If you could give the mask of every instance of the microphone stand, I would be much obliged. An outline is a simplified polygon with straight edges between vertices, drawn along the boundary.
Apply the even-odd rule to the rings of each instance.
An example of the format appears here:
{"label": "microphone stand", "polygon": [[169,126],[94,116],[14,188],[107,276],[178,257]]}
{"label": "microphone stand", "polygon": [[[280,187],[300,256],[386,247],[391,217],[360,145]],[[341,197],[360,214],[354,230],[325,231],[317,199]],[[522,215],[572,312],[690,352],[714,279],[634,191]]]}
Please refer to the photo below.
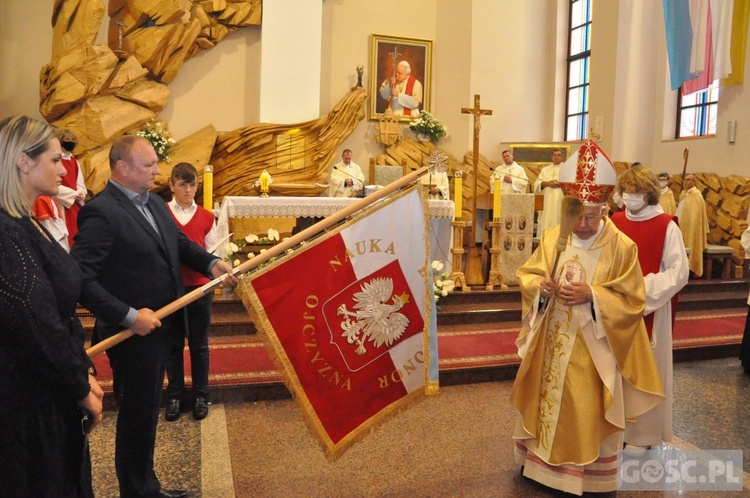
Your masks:
{"label": "microphone stand", "polygon": [[[527,186],[529,183],[528,178],[524,178],[516,175],[514,175],[508,172],[504,173],[501,173],[502,175],[507,176],[514,179],[524,180],[527,182]],[[491,176],[490,181],[492,181],[492,179],[491,179],[495,172],[496,168],[492,166],[490,166],[488,167],[491,173],[490,178]]]}
{"label": "microphone stand", "polygon": [[337,170],[352,179],[352,188],[355,189],[355,195],[350,197],[357,198],[365,198],[364,191],[364,181],[363,186],[361,190],[356,190],[357,182],[361,181],[356,177],[341,169],[337,166],[333,166],[333,169]]}

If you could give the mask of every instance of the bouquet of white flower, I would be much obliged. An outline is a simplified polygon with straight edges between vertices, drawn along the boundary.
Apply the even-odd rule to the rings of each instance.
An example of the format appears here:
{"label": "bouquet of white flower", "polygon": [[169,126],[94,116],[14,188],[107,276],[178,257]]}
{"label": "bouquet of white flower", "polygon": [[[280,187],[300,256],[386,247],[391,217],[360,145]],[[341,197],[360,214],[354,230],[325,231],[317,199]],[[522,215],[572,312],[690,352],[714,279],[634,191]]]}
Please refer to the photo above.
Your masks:
{"label": "bouquet of white flower", "polygon": [[447,131],[444,125],[442,124],[426,111],[422,111],[417,118],[411,121],[409,128],[414,131],[429,138],[431,140],[437,140],[447,135]]}
{"label": "bouquet of white flower", "polygon": [[[260,246],[265,245],[272,246],[280,240],[279,232],[273,228],[269,228],[266,236],[260,236],[253,234],[246,235],[244,239],[240,239],[233,241],[227,243],[224,247],[226,255],[224,259],[235,267],[240,265],[241,261],[237,257],[243,248],[247,245],[251,245]],[[255,256],[255,252],[248,252],[245,257],[250,260]],[[260,249],[259,252],[262,253],[267,249]],[[258,268],[263,267],[266,263],[259,265]],[[276,258],[272,258],[269,262],[273,261]]]}
{"label": "bouquet of white flower", "polygon": [[168,149],[176,142],[169,131],[163,126],[161,121],[157,120],[156,118],[152,118],[143,129],[136,132],[136,135],[146,138],[152,145],[159,159],[171,164],[171,159],[167,153]]}
{"label": "bouquet of white flower", "polygon": [[438,260],[432,262],[431,266],[433,270],[433,291],[435,295],[435,301],[437,302],[441,297],[445,297],[454,290],[455,284],[448,273],[442,272],[444,266],[442,262]]}
{"label": "bouquet of white flower", "polygon": [[[258,248],[258,246],[267,246],[271,247],[280,241],[280,232],[270,227],[266,235],[247,234],[243,239],[237,239],[233,241],[227,242],[224,246],[225,255],[223,259],[234,267],[238,267],[242,262],[240,258],[244,256],[245,260],[250,260],[256,256],[255,252],[252,252],[247,249],[255,248],[259,250],[259,253],[263,253],[268,249],[264,248]],[[282,255],[269,258],[266,262],[260,264],[251,270],[237,277],[238,280],[242,280],[245,276],[254,272],[273,262]],[[228,296],[234,293],[234,288],[224,289],[224,294]],[[281,255],[292,253],[293,249],[289,248]]]}

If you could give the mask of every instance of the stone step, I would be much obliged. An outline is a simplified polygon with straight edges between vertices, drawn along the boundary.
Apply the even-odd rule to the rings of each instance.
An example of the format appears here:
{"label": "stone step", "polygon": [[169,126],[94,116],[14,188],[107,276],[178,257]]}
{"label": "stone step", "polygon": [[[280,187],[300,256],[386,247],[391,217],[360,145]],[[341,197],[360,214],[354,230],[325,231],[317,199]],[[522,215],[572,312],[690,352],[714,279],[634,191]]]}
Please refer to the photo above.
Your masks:
{"label": "stone step", "polygon": [[694,295],[680,295],[678,302],[678,311],[703,310],[717,309],[740,308],[747,304],[748,296],[748,291],[714,294],[704,296]]}
{"label": "stone step", "polygon": [[470,310],[475,309],[504,308],[507,304],[515,305],[520,303],[520,292],[518,287],[514,286],[506,290],[499,290],[487,291],[483,289],[473,289],[469,292],[456,291],[445,297],[441,297],[439,303],[442,309]]}
{"label": "stone step", "polygon": [[[468,292],[457,291],[439,300],[438,327],[458,326],[462,324],[477,325],[521,321],[521,297],[518,287],[512,287],[508,290],[500,290],[488,291],[478,288]],[[678,304],[678,311],[742,308],[746,306],[750,284],[747,280],[691,280],[681,292]],[[235,298],[225,299],[217,295],[212,307],[211,336],[220,337],[255,334],[257,331],[241,301]],[[86,333],[86,337],[90,338],[94,323],[94,317],[85,310],[78,310]]]}
{"label": "stone step", "polygon": [[713,294],[734,293],[744,293],[746,297],[750,288],[750,281],[743,279],[706,280],[698,279],[696,280],[690,280],[686,286],[681,290],[680,295],[682,296],[698,294],[699,295],[709,296]]}
{"label": "stone step", "polygon": [[438,313],[438,327],[450,326],[464,324],[480,325],[481,324],[494,324],[502,322],[517,322],[521,320],[521,309],[520,302],[516,305],[509,305],[502,309],[476,309],[452,311],[442,311]]}
{"label": "stone step", "polygon": [[[240,383],[232,382],[224,383],[219,379],[211,388],[211,400],[215,403],[226,403],[240,401],[258,401],[288,398],[292,396],[281,380],[278,370],[274,367],[271,371],[264,371],[250,381]],[[513,379],[518,369],[518,363],[488,364],[480,362],[475,365],[467,365],[460,368],[440,368],[440,386],[446,386],[482,382],[493,382]],[[685,347],[674,350],[673,355],[674,362],[693,361],[738,356],[740,344],[722,344],[710,346]],[[255,334],[240,334],[230,337],[209,337],[210,344],[247,343],[260,343],[261,339]],[[439,325],[438,338],[459,333],[466,330],[473,330],[477,327],[466,321],[460,323]],[[112,393],[107,389],[105,400],[108,409],[114,409],[115,405]],[[515,327],[507,326],[508,334],[516,335],[521,323],[506,322],[510,324],[514,323]],[[744,313],[745,307],[733,310]]]}
{"label": "stone step", "polygon": [[[717,308],[735,308],[742,307],[747,301],[750,284],[747,280],[738,279],[736,280],[691,280],[680,293],[678,310],[684,311]],[[489,291],[474,289],[470,292],[457,291],[443,298],[439,302],[442,313],[449,312],[491,310],[520,309],[521,298],[518,286],[512,286],[509,290],[501,291]]]}
{"label": "stone step", "polygon": [[750,284],[749,280],[737,279],[730,280],[691,280],[688,284],[680,293],[679,297],[678,310],[702,310],[736,308],[742,308],[746,306]]}
{"label": "stone step", "polygon": [[[241,301],[234,299],[229,300],[214,300],[212,307],[212,312],[210,330],[210,336],[230,336],[256,334],[257,330],[254,324],[251,320]],[[77,313],[84,327],[85,339],[90,340],[95,321],[93,315],[85,309],[79,309]]]}

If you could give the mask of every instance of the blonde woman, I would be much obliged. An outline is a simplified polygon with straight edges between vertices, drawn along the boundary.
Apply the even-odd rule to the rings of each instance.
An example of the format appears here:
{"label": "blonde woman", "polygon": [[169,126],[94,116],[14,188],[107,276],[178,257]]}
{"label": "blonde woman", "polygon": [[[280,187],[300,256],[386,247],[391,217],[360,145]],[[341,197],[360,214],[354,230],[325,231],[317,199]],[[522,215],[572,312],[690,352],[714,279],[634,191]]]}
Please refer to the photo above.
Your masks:
{"label": "blonde woman", "polygon": [[101,420],[103,392],[90,372],[91,365],[84,349],[82,329],[74,314],[81,287],[80,271],[68,254],[31,215],[33,202],[41,195],[56,196],[64,172],[60,142],[48,125],[26,117],[13,117],[0,120],[0,400],[0,480],[3,496],[36,497],[93,496],[89,456],[86,434]]}

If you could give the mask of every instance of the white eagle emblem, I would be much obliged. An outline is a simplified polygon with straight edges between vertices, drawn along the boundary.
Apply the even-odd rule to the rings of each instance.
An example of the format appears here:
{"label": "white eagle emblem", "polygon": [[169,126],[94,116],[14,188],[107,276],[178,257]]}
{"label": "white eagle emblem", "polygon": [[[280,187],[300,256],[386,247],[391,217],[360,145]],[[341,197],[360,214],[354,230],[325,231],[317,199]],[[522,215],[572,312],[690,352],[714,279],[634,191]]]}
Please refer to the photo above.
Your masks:
{"label": "white eagle emblem", "polygon": [[339,305],[336,315],[345,317],[341,324],[343,335],[349,344],[357,344],[356,354],[361,355],[366,354],[365,343],[368,339],[377,348],[384,344],[388,346],[401,337],[409,324],[409,319],[398,311],[408,302],[409,296],[405,293],[399,296],[393,296],[393,281],[389,278],[375,278],[361,286],[361,292],[357,292],[353,296],[355,303],[353,312],[348,311],[345,304]]}

